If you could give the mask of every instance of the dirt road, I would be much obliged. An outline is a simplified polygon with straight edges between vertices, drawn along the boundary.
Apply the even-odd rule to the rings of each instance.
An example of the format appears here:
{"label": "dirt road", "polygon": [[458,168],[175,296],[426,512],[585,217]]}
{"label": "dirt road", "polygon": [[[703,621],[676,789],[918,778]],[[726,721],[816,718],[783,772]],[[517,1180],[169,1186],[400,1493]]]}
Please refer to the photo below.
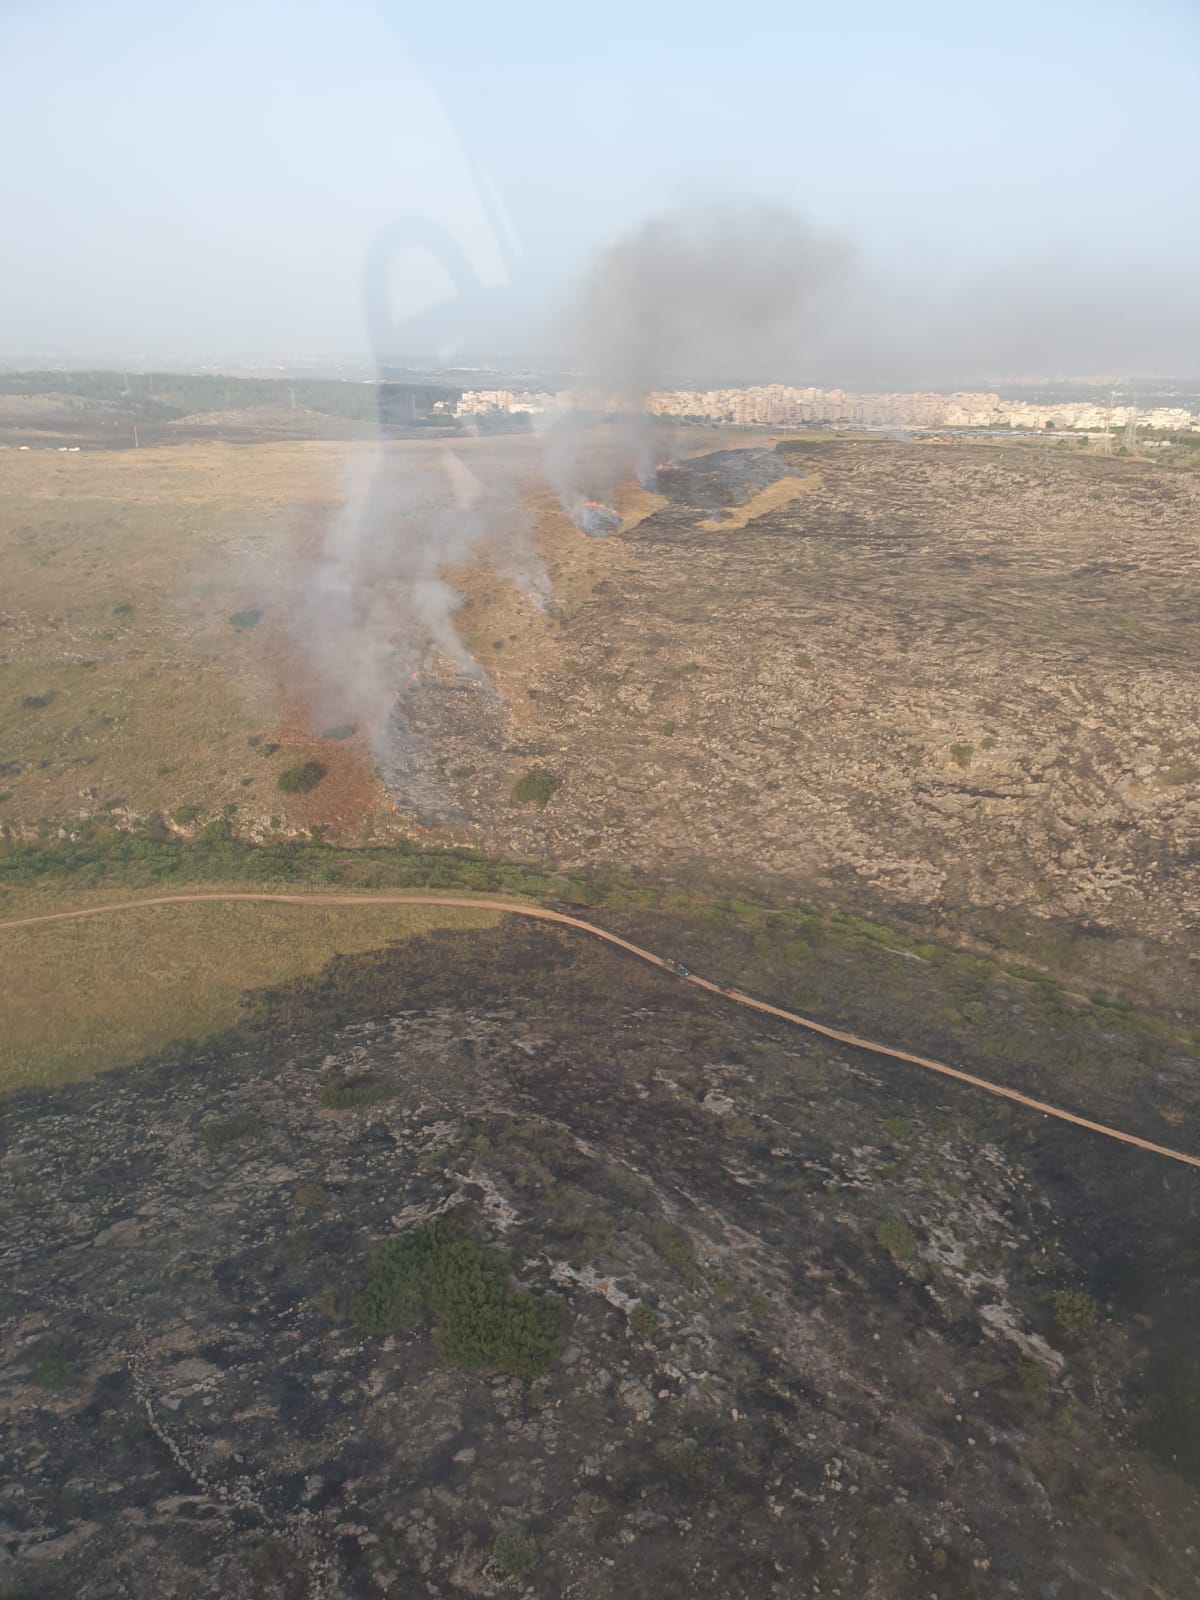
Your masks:
{"label": "dirt road", "polygon": [[[267,902],[307,906],[414,905],[469,908],[505,912],[570,927],[602,940],[666,971],[674,971],[668,960],[583,919],[546,908],[492,898],[423,894],[309,894],[276,892],[234,891],[210,894],[195,893],[159,896],[0,921],[0,933],[8,930],[156,906],[194,903]],[[1155,1155],[1200,1169],[1200,1157],[1171,1149],[1076,1114],[943,1063],[834,1028],[690,973],[680,979],[734,1003],[753,1009],[842,1044],[880,1056],[914,1065],[1036,1112]]]}

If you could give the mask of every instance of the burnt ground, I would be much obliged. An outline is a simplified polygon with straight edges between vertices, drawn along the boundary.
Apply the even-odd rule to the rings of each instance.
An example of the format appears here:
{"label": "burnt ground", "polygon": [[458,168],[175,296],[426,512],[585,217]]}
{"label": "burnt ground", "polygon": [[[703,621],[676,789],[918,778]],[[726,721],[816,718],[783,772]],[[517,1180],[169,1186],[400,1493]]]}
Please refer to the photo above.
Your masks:
{"label": "burnt ground", "polygon": [[[620,550],[538,660],[510,747],[513,766],[540,764],[561,781],[550,805],[536,817],[515,812],[500,784],[473,778],[457,794],[481,844],[574,862],[636,864],[659,875],[706,870],[731,882],[847,902],[1018,941],[1058,923],[1195,951],[1195,909],[1200,900],[1200,753],[1194,708],[1200,660],[1200,481],[1191,473],[1068,450],[874,441],[781,444],[777,451],[719,452],[660,474],[665,503],[620,538]],[[807,480],[791,499],[737,527],[711,520],[713,505],[738,506],[780,465]]]}
{"label": "burnt ground", "polygon": [[[4,1126],[3,1521],[0,1592],[62,1597],[487,1595],[789,1597],[1177,1597],[1197,1592],[1192,1268],[1198,1240],[1194,1174],[1043,1123],[928,1078],[750,1019],[610,951],[511,919],[489,933],[440,934],[330,967],[318,982],[256,997],[240,1030],[197,1053],[142,1064],[94,1083],[12,1098]],[[521,1287],[563,1300],[566,1343],[543,1379],[462,1371],[440,1364],[428,1334],[362,1335],[348,1314],[375,1242],[445,1212],[504,1253]],[[321,1105],[331,1073],[371,1079],[388,1093],[356,1111]],[[1054,1296],[1068,1289],[1090,1295],[1073,1321]]]}

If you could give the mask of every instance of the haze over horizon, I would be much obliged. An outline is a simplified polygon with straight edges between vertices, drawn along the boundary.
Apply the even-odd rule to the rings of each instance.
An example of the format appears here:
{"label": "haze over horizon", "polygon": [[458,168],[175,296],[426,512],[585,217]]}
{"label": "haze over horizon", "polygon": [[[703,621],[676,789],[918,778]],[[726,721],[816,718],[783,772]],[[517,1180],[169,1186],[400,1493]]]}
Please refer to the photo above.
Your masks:
{"label": "haze over horizon", "polygon": [[990,375],[1138,372],[1191,376],[1200,366],[1200,300],[1189,280],[1200,238],[1191,192],[1200,79],[1200,12],[1179,0],[1146,0],[1135,14],[1106,0],[1018,0],[1002,13],[971,13],[937,0],[900,10],[869,0],[850,14],[774,2],[751,20],[728,4],[570,11],[539,3],[494,12],[471,0],[454,18],[361,0],[270,0],[169,12],[141,0],[116,0],[101,12],[73,0],[17,1],[0,24],[12,78],[4,109],[11,159],[0,176],[11,246],[0,262],[0,361],[37,352],[110,363],[283,354],[296,358],[554,365],[572,357],[562,314],[601,251],[657,215],[746,201],[794,214],[838,263],[796,323],[743,356],[743,379],[919,387]]}

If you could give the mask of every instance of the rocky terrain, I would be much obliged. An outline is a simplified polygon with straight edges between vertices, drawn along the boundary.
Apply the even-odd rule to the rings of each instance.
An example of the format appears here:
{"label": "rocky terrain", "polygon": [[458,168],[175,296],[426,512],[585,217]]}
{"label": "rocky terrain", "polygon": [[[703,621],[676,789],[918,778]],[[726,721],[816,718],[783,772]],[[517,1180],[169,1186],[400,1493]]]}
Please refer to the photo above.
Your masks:
{"label": "rocky terrain", "polygon": [[[1194,1303],[1195,1176],[750,1018],[592,944],[508,919],[491,932],[436,935],[329,969],[320,982],[257,997],[238,1032],[207,1047],[62,1090],[10,1098],[4,1122],[0,1594],[52,1597],[580,1596],[851,1597],[855,1600],[1180,1597],[1197,1592]],[[501,1256],[514,1288],[560,1305],[561,1336],[537,1375],[457,1365],[440,1316],[368,1332],[359,1299],[380,1240],[411,1238],[435,1216]]]}
{"label": "rocky terrain", "polygon": [[554,655],[541,656],[515,714],[514,750],[548,768],[562,784],[535,828],[495,810],[496,785],[482,783],[461,796],[490,842],[548,849],[564,858],[634,860],[672,871],[700,861],[739,883],[773,877],[936,917],[953,907],[982,925],[1059,918],[1192,946],[1200,888],[1200,741],[1194,716],[1200,652],[1200,482],[1192,475],[1145,464],[1051,450],[874,441],[779,445],[777,456],[806,481],[780,506],[722,529],[714,505],[735,506],[766,480],[760,455],[754,482],[715,457],[659,474],[667,503],[626,532],[605,576],[569,617]]}

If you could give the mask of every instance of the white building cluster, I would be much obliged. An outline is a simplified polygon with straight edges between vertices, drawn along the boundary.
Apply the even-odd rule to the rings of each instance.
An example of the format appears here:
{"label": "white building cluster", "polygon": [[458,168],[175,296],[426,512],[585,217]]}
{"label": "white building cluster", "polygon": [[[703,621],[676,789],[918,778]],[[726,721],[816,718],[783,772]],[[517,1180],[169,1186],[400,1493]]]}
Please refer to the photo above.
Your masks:
{"label": "white building cluster", "polygon": [[[646,396],[641,409],[656,416],[749,426],[758,425],[788,428],[812,424],[859,427],[1060,429],[1086,432],[1123,429],[1133,416],[1140,429],[1176,431],[1200,430],[1200,415],[1181,407],[1136,408],[1126,404],[1075,402],[1045,405],[1002,399],[994,393],[854,393],[841,390],[768,385],[700,391],[682,390],[652,392]],[[629,400],[599,394],[524,392],[497,389],[465,391],[456,407],[459,416],[531,413],[577,409],[595,413],[637,409]]]}
{"label": "white building cluster", "polygon": [[657,415],[750,425],[790,427],[813,423],[914,428],[1005,427],[1016,429],[1070,429],[1082,431],[1124,427],[1134,415],[1140,428],[1170,430],[1200,429],[1200,416],[1180,407],[1137,408],[1077,401],[1046,406],[1002,399],[994,393],[862,393],[771,385],[750,388],[703,391],[662,391],[647,396],[646,409]]}
{"label": "white building cluster", "polygon": [[517,392],[503,389],[465,391],[459,400],[456,409],[458,416],[470,415],[540,413],[553,408],[556,402],[556,396],[547,392]]}

